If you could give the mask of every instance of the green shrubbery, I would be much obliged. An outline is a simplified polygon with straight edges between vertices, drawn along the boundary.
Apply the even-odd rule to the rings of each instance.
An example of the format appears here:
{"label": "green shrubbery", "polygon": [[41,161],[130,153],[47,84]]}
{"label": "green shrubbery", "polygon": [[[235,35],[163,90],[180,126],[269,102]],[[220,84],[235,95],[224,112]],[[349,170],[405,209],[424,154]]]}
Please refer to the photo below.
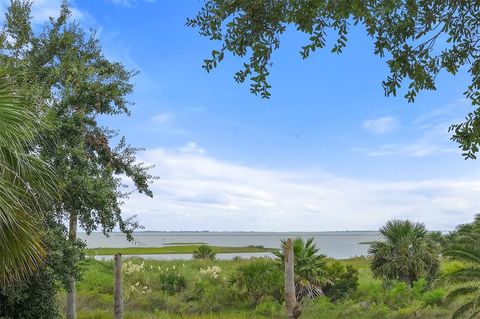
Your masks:
{"label": "green shrubbery", "polygon": [[[69,276],[78,276],[78,272],[77,261],[80,260],[81,251],[83,244],[79,242],[73,243],[65,239],[65,229],[63,225],[59,225],[52,221],[48,221],[51,223],[49,231],[43,234],[44,243],[48,249],[47,259],[39,271],[30,276],[27,281],[21,281],[11,285],[0,288],[0,318],[5,319],[52,319],[61,318],[61,315],[58,301],[56,297],[61,288],[66,287]],[[108,291],[111,295],[112,290]],[[86,274],[90,274],[89,270]]]}
{"label": "green shrubbery", "polygon": [[[126,318],[133,313],[140,319],[146,313],[145,318],[182,317],[208,316],[216,313],[220,317],[240,318],[281,318],[285,316],[284,296],[283,292],[284,282],[282,254],[278,254],[278,260],[258,258],[247,260],[218,261],[207,257],[208,251],[202,248],[197,255],[205,257],[183,262],[177,261],[168,261],[128,260],[124,263],[124,293]],[[357,258],[341,261],[331,260],[319,254],[312,240],[305,242],[297,240],[295,266],[297,287],[314,287],[324,295],[320,297],[312,296],[300,298],[303,311],[302,318],[320,319],[343,318],[367,319],[376,318],[448,318],[452,312],[444,302],[446,291],[435,285],[431,272],[424,272],[425,276],[413,281],[377,276],[371,270],[371,258]],[[84,265],[85,274],[79,285],[79,309],[85,311],[108,311],[111,307],[111,298],[113,279],[112,272],[113,266],[112,262],[100,262],[89,260]],[[442,273],[459,270],[463,266],[449,261],[441,266]],[[382,266],[377,258],[375,267]]]}
{"label": "green shrubbery", "polygon": [[[268,259],[252,259],[248,260],[225,261],[217,260],[168,261],[128,260],[124,263],[124,280],[125,318],[259,318],[284,318],[285,314],[283,299],[283,272],[275,261]],[[413,283],[412,287],[400,281],[386,283],[372,277],[367,258],[357,258],[344,261],[332,261],[327,259],[325,273],[337,283],[324,288],[326,296],[304,302],[302,318],[311,319],[353,318],[357,319],[430,318],[449,318],[451,311],[443,302],[445,291],[439,288],[432,289],[428,281],[423,278]],[[78,283],[80,319],[95,318],[111,318],[112,298],[113,266],[112,262],[100,262],[89,260],[83,265],[84,273],[83,280]]]}
{"label": "green shrubbery", "polygon": [[326,266],[326,277],[328,280],[323,289],[326,296],[332,301],[337,301],[346,298],[357,290],[358,284],[358,271],[350,265],[344,266],[339,261],[335,261]]}
{"label": "green shrubbery", "polygon": [[282,301],[283,295],[283,274],[275,263],[269,260],[258,259],[253,261],[246,265],[239,267],[236,273],[230,279],[231,289],[238,299],[247,300],[251,305],[258,305],[263,301],[272,298],[277,301]]}
{"label": "green shrubbery", "polygon": [[213,248],[208,245],[204,244],[202,245],[201,245],[196,249],[194,250],[193,254],[193,258],[196,259],[205,259],[214,260],[216,255],[216,254],[213,250]]}

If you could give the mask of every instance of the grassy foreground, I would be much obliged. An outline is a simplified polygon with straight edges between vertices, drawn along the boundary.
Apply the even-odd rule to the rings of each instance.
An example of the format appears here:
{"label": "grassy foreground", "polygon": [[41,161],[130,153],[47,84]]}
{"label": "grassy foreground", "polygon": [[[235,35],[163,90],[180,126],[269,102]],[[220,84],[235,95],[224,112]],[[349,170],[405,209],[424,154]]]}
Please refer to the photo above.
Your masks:
{"label": "grassy foreground", "polygon": [[[262,259],[255,258],[250,260],[212,260],[167,261],[132,259],[124,259],[123,275],[125,319],[153,319],[168,318],[203,319],[226,318],[236,319],[259,318],[285,318],[284,304],[266,296],[257,303],[253,303],[248,299],[242,298],[242,291],[232,283],[231,279],[243,266],[257,262]],[[345,299],[333,302],[324,297],[308,302],[304,307],[301,319],[330,319],[334,318],[369,319],[390,319],[450,318],[455,306],[444,303],[445,290],[441,286],[428,288],[420,286],[409,289],[399,283],[386,287],[379,281],[373,278],[368,265],[368,260],[363,257],[339,261],[344,265],[350,265],[359,270],[358,289]],[[89,258],[83,265],[83,279],[78,282],[77,293],[78,319],[103,319],[112,318],[113,293],[113,261],[97,261]],[[442,271],[453,265],[443,263]]]}
{"label": "grassy foreground", "polygon": [[[192,254],[194,250],[198,248],[198,244],[183,245],[179,243],[171,246],[155,247],[140,247],[118,248],[101,248],[89,249],[87,250],[89,255],[114,255],[118,253],[125,255],[136,255],[159,254]],[[242,253],[265,252],[271,252],[275,250],[271,248],[265,248],[261,246],[230,247],[220,246],[211,246],[211,247],[215,253]]]}

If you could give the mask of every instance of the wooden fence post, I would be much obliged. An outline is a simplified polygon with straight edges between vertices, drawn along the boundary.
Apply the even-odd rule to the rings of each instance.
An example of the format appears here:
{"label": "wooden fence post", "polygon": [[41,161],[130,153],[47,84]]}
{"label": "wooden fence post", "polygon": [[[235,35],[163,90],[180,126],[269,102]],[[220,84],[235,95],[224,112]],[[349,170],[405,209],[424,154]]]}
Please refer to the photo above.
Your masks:
{"label": "wooden fence post", "polygon": [[287,311],[287,319],[295,319],[299,317],[301,313],[301,311],[297,303],[295,290],[294,273],[294,252],[292,240],[291,238],[288,238],[285,247],[284,255],[285,257],[285,300]]}
{"label": "wooden fence post", "polygon": [[122,265],[121,254],[116,254],[114,257],[114,314],[114,319],[123,319],[123,307],[122,284]]}

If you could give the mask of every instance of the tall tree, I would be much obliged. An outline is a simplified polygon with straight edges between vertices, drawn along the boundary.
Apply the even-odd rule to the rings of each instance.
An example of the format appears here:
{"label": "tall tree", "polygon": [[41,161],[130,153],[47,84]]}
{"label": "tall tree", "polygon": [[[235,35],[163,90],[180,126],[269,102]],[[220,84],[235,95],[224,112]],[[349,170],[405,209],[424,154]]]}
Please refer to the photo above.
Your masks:
{"label": "tall tree", "polygon": [[[130,179],[138,192],[153,196],[147,185],[154,179],[148,172],[148,167],[136,161],[135,154],[139,149],[127,145],[123,137],[119,138],[118,145],[112,146],[119,133],[97,123],[98,117],[104,115],[129,114],[127,95],[133,91],[133,85],[129,82],[135,72],[127,71],[122,64],[109,61],[103,54],[100,44],[94,34],[86,34],[78,23],[70,21],[71,15],[67,1],[63,3],[58,18],[51,18],[41,34],[37,35],[31,31],[30,11],[31,5],[30,1],[14,0],[7,13],[5,28],[2,35],[4,45],[1,59],[14,68],[20,68],[24,70],[25,83],[33,83],[39,87],[40,94],[48,103],[47,116],[51,123],[51,127],[44,131],[38,145],[42,157],[53,166],[65,185],[65,190],[52,211],[57,220],[67,220],[69,224],[69,235],[71,242],[76,240],[78,227],[82,227],[87,233],[99,229],[107,234],[117,227],[131,239],[133,230],[139,225],[131,218],[123,218],[121,208],[122,201],[134,190],[123,181]],[[75,280],[72,278],[67,300],[67,319],[75,318]]]}
{"label": "tall tree", "polygon": [[422,0],[416,1],[342,0],[206,0],[196,17],[187,20],[187,25],[198,28],[201,35],[221,43],[218,49],[212,51],[212,57],[205,59],[204,68],[210,72],[224,59],[225,53],[247,58],[242,69],[233,76],[237,82],[251,81],[251,92],[266,98],[270,96],[268,79],[271,65],[271,55],[280,45],[280,37],[289,24],[309,36],[309,41],[299,52],[304,59],[317,49],[325,47],[327,34],[336,32],[337,36],[331,51],[340,54],[347,43],[348,32],[352,25],[362,25],[374,43],[374,54],[386,57],[390,74],[382,83],[386,95],[395,95],[402,84],[408,81],[408,88],[405,97],[412,103],[420,90],[436,90],[435,79],[443,70],[455,75],[461,67],[466,67],[472,79],[466,87],[465,94],[475,109],[466,116],[465,122],[451,126],[452,140],[458,142],[466,158],[475,158],[480,146],[480,1],[468,1]]}
{"label": "tall tree", "polygon": [[375,277],[388,280],[400,280],[412,286],[414,282],[423,276],[431,279],[439,269],[440,263],[439,257],[440,253],[440,248],[438,244],[432,240],[423,224],[419,223],[414,223],[407,220],[393,220],[388,222],[379,230],[384,240],[370,243],[369,253],[371,257],[371,269]]}

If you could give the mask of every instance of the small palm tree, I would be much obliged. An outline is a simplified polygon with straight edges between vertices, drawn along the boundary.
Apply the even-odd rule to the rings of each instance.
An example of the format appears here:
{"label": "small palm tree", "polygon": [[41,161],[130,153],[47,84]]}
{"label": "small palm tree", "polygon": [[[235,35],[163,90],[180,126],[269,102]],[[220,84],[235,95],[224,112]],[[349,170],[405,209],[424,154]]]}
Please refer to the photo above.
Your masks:
{"label": "small palm tree", "polygon": [[50,167],[39,159],[35,151],[34,141],[38,138],[38,130],[41,125],[36,114],[18,94],[14,88],[11,80],[0,69],[0,287],[14,281],[25,277],[37,268],[44,258],[45,252],[41,241],[38,222],[41,212],[46,209],[53,198],[56,186],[54,175]]}
{"label": "small palm tree", "polygon": [[[319,250],[314,243],[314,238],[310,238],[305,241],[301,238],[297,238],[293,240],[294,258],[294,264],[295,282],[296,296],[298,301],[307,298],[312,298],[324,295],[322,288],[322,286],[329,283],[329,281],[326,276],[326,256],[319,253]],[[283,266],[285,259],[284,252],[286,244],[286,240],[282,240],[282,250],[275,252],[274,253]]]}
{"label": "small palm tree", "polygon": [[375,277],[390,280],[400,280],[412,286],[413,282],[424,276],[432,278],[438,270],[440,264],[439,259],[439,245],[432,240],[425,228],[424,224],[411,222],[407,220],[393,220],[388,222],[379,230],[385,240],[381,241],[377,241],[370,244],[369,253],[371,257],[371,268]]}
{"label": "small palm tree", "polygon": [[200,245],[193,253],[193,258],[196,259],[207,259],[214,260],[216,255],[216,254],[210,246],[208,245],[202,244],[204,245]]}
{"label": "small palm tree", "polygon": [[462,300],[463,304],[453,313],[452,318],[477,318],[480,314],[480,215],[476,215],[474,223],[459,226],[455,234],[455,241],[444,251],[444,255],[449,259],[461,261],[463,266],[447,274],[442,280],[453,288],[445,298],[450,301],[458,299]]}

